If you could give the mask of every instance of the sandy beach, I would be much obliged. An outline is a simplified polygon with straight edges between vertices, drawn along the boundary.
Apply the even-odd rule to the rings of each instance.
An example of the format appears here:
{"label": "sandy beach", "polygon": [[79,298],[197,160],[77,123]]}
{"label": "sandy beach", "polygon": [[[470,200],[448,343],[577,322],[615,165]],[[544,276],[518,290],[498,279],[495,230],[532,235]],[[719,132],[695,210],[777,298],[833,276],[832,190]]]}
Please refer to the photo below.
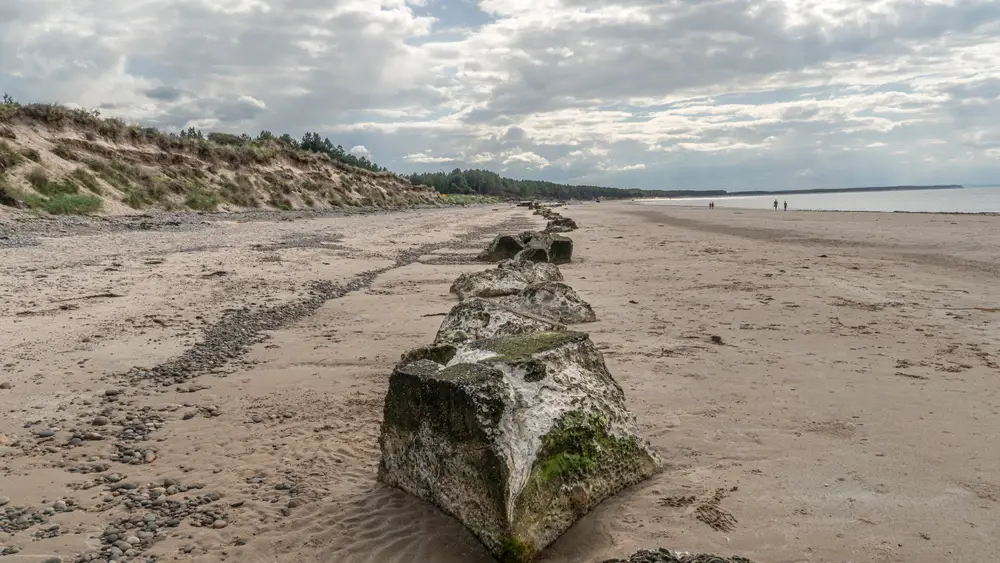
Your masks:
{"label": "sandy beach", "polygon": [[[500,206],[251,222],[213,219],[182,225],[32,237],[0,248],[0,531],[0,561],[70,560],[136,538],[138,525],[152,515],[166,537],[133,558],[176,561],[485,563],[494,560],[468,531],[432,506],[375,482],[378,431],[389,373],[403,351],[429,342],[456,298],[447,291],[458,274],[489,267],[472,259],[496,233],[545,226],[529,209]],[[560,267],[568,283],[594,306],[599,322],[581,326],[600,347],[645,435],[670,466],[661,475],[598,506],[543,554],[544,563],[596,562],[653,547],[744,556],[758,563],[827,562],[986,562],[1000,552],[1000,385],[1000,286],[1000,218],[972,215],[789,212],[688,209],[605,201],[569,206],[559,211],[579,222],[573,263]]]}

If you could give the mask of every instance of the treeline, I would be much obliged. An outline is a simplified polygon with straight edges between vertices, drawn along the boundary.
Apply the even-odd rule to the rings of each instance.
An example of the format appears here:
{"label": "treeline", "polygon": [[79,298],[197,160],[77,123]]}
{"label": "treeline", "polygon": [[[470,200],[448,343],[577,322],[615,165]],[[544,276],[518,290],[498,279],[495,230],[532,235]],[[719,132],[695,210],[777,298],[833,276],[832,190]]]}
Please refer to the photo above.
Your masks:
{"label": "treeline", "polygon": [[560,184],[546,181],[530,180],[516,180],[504,177],[494,172],[478,169],[462,170],[457,168],[449,173],[445,172],[414,174],[407,177],[412,184],[432,187],[441,194],[475,194],[507,198],[573,199],[618,198],[675,197],[698,195],[722,195],[724,191],[713,192],[625,189],[597,186]]}
{"label": "treeline", "polygon": [[313,132],[308,132],[304,134],[301,140],[297,140],[287,133],[276,137],[272,132],[264,130],[255,138],[247,134],[235,135],[227,133],[212,132],[205,134],[193,127],[180,132],[181,138],[205,139],[221,145],[237,146],[258,144],[268,141],[275,141],[283,143],[293,149],[309,151],[328,155],[332,159],[357,167],[377,172],[387,171],[388,169],[380,166],[369,160],[364,156],[358,157],[348,152],[340,145],[335,146],[328,138],[320,138],[320,134]]}

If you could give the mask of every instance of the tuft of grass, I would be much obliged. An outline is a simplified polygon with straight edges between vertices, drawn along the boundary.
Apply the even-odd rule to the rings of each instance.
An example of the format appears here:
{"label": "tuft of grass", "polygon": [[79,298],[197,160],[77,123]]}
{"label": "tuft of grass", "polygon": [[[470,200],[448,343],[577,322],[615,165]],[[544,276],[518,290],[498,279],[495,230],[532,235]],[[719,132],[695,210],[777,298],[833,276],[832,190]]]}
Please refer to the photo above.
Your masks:
{"label": "tuft of grass", "polygon": [[200,189],[193,189],[185,200],[185,205],[189,208],[196,211],[214,211],[218,205],[218,199],[214,196]]}
{"label": "tuft of grass", "polygon": [[98,195],[102,195],[103,191],[96,177],[83,168],[76,168],[70,175],[87,189],[92,192]]}
{"label": "tuft of grass", "polygon": [[45,196],[52,197],[75,194],[79,191],[78,186],[71,181],[67,179],[60,181],[53,181],[49,179],[45,170],[40,167],[36,167],[27,174],[27,180],[37,192]]}
{"label": "tuft of grass", "polygon": [[144,199],[140,193],[133,189],[128,189],[122,201],[131,208],[136,209],[142,209],[146,203]]}
{"label": "tuft of grass", "polygon": [[21,151],[22,156],[34,162],[39,163],[41,162],[41,154],[35,149],[25,149]]}
{"label": "tuft of grass", "polygon": [[101,211],[103,203],[101,199],[93,195],[73,194],[59,194],[45,200],[41,203],[41,207],[46,211],[52,214],[73,215],[82,215],[95,213]]}
{"label": "tuft of grass", "polygon": [[14,167],[21,163],[24,158],[19,154],[5,141],[0,140],[0,174],[4,173],[5,171]]}
{"label": "tuft of grass", "polygon": [[224,179],[220,185],[220,194],[223,199],[238,206],[246,208],[256,208],[260,205],[257,199],[252,181],[245,175],[239,174],[234,181]]}
{"label": "tuft of grass", "polygon": [[41,192],[49,182],[48,176],[44,169],[40,167],[35,167],[30,171],[26,177],[28,181],[37,191]]}
{"label": "tuft of grass", "polygon": [[292,204],[288,198],[281,194],[276,193],[272,193],[268,203],[272,206],[282,210],[289,210],[293,209]]}
{"label": "tuft of grass", "polygon": [[80,157],[73,151],[70,148],[63,144],[58,144],[52,150],[53,154],[63,159],[71,161],[79,161]]}
{"label": "tuft of grass", "polygon": [[88,158],[83,161],[89,168],[99,176],[117,189],[124,192],[129,192],[132,188],[132,182],[124,173],[107,161],[99,158]]}
{"label": "tuft of grass", "polygon": [[103,203],[101,199],[95,196],[70,193],[55,193],[49,197],[45,197],[17,189],[0,180],[0,205],[17,206],[22,205],[34,210],[55,214],[89,214],[101,211]]}

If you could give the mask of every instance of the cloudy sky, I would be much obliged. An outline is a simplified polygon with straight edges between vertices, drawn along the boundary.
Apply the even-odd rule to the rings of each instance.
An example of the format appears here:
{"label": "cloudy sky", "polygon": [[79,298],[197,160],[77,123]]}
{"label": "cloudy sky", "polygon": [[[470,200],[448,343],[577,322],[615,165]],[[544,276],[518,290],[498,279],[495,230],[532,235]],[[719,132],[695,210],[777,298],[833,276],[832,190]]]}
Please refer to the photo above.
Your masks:
{"label": "cloudy sky", "polygon": [[169,130],[189,126],[229,132],[318,132],[398,172],[484,167],[510,176],[639,188],[728,189],[795,188],[916,183],[1000,183],[1000,0],[0,0],[0,87],[23,101],[47,101],[101,108],[103,112]]}

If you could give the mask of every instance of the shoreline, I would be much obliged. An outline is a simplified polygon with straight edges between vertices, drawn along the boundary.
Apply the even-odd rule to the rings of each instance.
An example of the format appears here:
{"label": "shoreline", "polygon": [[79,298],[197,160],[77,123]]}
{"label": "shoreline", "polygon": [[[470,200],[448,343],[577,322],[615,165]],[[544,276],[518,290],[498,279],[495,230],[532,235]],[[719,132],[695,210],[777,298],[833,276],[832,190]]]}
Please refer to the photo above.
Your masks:
{"label": "shoreline", "polygon": [[[1000,211],[969,212],[951,211],[905,211],[899,210],[889,211],[867,210],[836,210],[814,209],[795,209],[787,211],[777,210],[783,213],[791,212],[798,213],[853,213],[876,214],[914,214],[937,215],[960,215],[983,216],[1000,216]],[[661,207],[684,209],[705,209],[704,205],[662,205]],[[764,208],[753,208],[727,207],[724,209],[735,211],[772,211]],[[628,202],[633,205],[657,205],[655,204],[636,201],[634,202]]]}

